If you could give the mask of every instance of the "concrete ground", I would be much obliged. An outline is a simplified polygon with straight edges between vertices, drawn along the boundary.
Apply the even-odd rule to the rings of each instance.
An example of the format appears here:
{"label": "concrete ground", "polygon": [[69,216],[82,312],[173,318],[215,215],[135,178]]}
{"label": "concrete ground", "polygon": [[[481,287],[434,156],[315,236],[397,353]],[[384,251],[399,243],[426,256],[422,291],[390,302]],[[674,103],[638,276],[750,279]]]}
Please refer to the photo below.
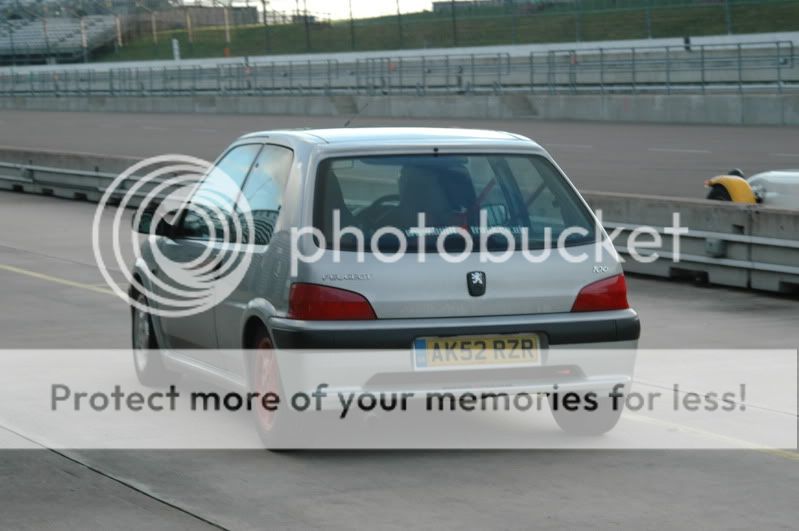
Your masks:
{"label": "concrete ground", "polygon": [[[531,137],[549,150],[579,188],[588,190],[696,197],[704,197],[703,180],[737,167],[750,174],[766,170],[799,167],[799,152],[796,148],[796,129],[787,127],[742,127],[562,122],[527,120],[384,119],[363,117],[355,119],[352,125],[469,127],[507,130]],[[213,159],[233,140],[241,134],[257,130],[305,127],[342,127],[347,119],[336,117],[149,114],[68,113],[22,111],[0,111],[0,145],[42,149],[144,157],[169,153],[179,153]]]}
{"label": "concrete ground", "polygon": [[[0,452],[0,527],[6,529],[195,528],[260,529],[305,528],[347,529],[366,526],[382,529],[433,528],[446,529],[613,528],[795,529],[799,455],[789,452],[728,451],[406,451],[269,453],[257,451],[54,451],[31,449]],[[22,194],[0,193],[0,348],[58,348],[123,347],[128,346],[128,315],[124,302],[106,293],[92,256],[89,237],[95,205]],[[766,294],[636,278],[630,280],[630,301],[640,312],[643,325],[642,347],[798,347],[799,339],[795,318],[799,302]],[[18,437],[0,426],[0,441]]]}

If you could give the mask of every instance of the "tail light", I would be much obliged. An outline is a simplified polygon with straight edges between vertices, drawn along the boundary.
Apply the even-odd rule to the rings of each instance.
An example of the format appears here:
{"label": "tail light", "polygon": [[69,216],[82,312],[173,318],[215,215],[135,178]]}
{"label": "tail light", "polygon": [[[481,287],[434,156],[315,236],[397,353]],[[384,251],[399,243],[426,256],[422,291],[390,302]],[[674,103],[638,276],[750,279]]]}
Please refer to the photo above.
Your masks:
{"label": "tail light", "polygon": [[308,320],[375,320],[376,316],[368,300],[360,294],[351,291],[314,284],[304,283],[293,283],[290,290],[288,315],[289,319]]}
{"label": "tail light", "polygon": [[571,311],[578,312],[612,310],[624,309],[629,308],[627,296],[626,282],[623,273],[619,275],[601,280],[590,284],[582,288],[574,302]]}

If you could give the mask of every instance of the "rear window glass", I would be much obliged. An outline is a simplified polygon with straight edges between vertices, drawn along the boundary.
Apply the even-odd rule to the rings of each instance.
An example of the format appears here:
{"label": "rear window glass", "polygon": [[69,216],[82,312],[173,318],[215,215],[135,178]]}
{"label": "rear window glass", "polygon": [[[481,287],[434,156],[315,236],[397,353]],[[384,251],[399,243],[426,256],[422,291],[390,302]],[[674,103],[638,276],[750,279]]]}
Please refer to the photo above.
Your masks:
{"label": "rear window glass", "polygon": [[[565,230],[563,245],[581,245],[595,240],[594,227],[590,214],[558,170],[545,158],[534,155],[477,154],[473,155],[426,155],[380,156],[326,159],[320,164],[317,175],[314,210],[314,226],[323,233],[328,248],[333,248],[335,216],[339,216],[339,228],[355,227],[363,233],[367,250],[375,232],[384,227],[393,227],[406,236],[409,252],[420,247],[435,248],[435,241],[442,231],[458,227],[473,237],[475,250],[485,227],[505,227],[514,237],[513,245],[519,248],[524,238],[530,249],[543,247],[547,231],[553,247]],[[338,239],[343,250],[356,249],[357,240],[348,234]],[[375,242],[382,248],[396,247],[396,237],[387,234]],[[424,237],[419,237],[419,214],[424,214],[425,226]],[[457,247],[463,238],[447,236],[447,245]],[[498,247],[507,247],[506,239],[498,238]],[[485,241],[490,248],[493,239]]]}

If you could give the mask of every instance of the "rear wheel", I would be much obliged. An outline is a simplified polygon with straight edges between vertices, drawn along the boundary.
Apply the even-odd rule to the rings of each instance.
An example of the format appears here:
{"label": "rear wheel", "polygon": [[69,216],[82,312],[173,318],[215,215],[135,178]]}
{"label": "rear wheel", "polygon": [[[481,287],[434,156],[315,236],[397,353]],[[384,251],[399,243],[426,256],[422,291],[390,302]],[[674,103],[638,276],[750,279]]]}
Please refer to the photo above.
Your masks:
{"label": "rear wheel", "polygon": [[152,387],[162,386],[169,382],[171,373],[166,370],[152,324],[151,314],[147,311],[148,305],[147,299],[143,294],[139,294],[134,298],[139,307],[132,307],[132,335],[133,361],[137,376],[141,384]]}
{"label": "rear wheel", "polygon": [[613,398],[607,397],[598,397],[596,401],[598,407],[590,412],[582,407],[574,411],[566,410],[561,403],[556,408],[553,402],[553,398],[550,394],[550,405],[553,416],[559,427],[568,434],[583,436],[596,436],[604,434],[614,428],[618,422],[623,409],[623,401],[619,400],[618,407],[614,408]]}
{"label": "rear wheel", "polygon": [[733,201],[729,193],[725,187],[718,184],[714,184],[708,192],[707,199],[711,200],[728,201]]}
{"label": "rear wheel", "polygon": [[271,450],[280,444],[282,436],[285,432],[284,420],[285,415],[279,410],[284,407],[279,369],[273,344],[266,329],[260,326],[254,335],[251,347],[255,349],[252,361],[252,387],[262,397],[267,393],[273,393],[280,398],[280,403],[275,411],[267,410],[259,400],[258,407],[254,408],[254,414],[257,431],[265,447]]}

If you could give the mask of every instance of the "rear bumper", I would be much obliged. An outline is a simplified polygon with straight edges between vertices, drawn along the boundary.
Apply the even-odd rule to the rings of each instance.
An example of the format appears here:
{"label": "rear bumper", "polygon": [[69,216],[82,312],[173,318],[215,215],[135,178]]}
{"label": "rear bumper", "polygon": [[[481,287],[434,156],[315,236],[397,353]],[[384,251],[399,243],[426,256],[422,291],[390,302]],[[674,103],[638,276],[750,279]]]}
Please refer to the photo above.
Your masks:
{"label": "rear bumper", "polygon": [[542,352],[542,365],[533,367],[481,368],[428,371],[416,371],[413,365],[413,353],[410,349],[384,350],[355,349],[351,350],[277,350],[281,389],[289,396],[299,393],[312,394],[321,385],[325,387],[327,398],[322,407],[329,410],[340,406],[340,397],[368,393],[378,397],[399,393],[410,393],[417,398],[440,392],[456,393],[484,393],[529,394],[559,392],[594,392],[600,396],[607,395],[619,385],[628,386],[634,372],[637,341],[620,341],[568,347],[551,347]]}
{"label": "rear bumper", "polygon": [[428,319],[391,319],[368,321],[304,321],[276,318],[269,319],[269,325],[276,347],[282,349],[408,349],[416,337],[490,334],[535,333],[540,335],[544,347],[562,345],[578,347],[585,344],[606,343],[637,340],[640,335],[640,323],[637,313],[631,309],[602,312],[568,313],[533,315]]}

